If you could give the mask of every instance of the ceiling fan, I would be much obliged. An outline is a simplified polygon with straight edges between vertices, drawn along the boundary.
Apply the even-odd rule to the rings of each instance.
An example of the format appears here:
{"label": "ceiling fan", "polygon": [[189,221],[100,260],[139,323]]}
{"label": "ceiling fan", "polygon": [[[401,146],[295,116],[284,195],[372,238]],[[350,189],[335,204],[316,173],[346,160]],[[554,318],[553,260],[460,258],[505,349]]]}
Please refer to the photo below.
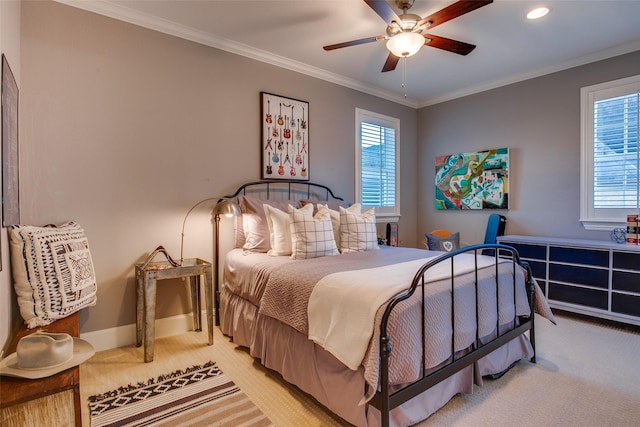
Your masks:
{"label": "ceiling fan", "polygon": [[383,40],[387,40],[387,48],[390,52],[381,72],[391,71],[395,69],[401,57],[409,57],[418,52],[423,45],[430,46],[465,56],[475,49],[474,45],[430,34],[423,34],[424,30],[429,29],[491,3],[494,0],[460,0],[424,18],[407,11],[413,6],[414,0],[396,0],[397,7],[403,11],[399,17],[385,0],[363,0],[370,7],[388,24],[385,35],[381,35],[324,46],[324,50],[329,51],[341,48]]}

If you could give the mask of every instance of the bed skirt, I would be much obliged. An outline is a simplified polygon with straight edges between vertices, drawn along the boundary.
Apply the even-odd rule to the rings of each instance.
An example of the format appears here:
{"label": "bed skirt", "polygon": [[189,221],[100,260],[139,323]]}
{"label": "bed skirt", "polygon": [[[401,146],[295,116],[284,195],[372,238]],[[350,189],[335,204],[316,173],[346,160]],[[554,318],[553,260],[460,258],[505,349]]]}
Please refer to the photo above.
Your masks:
{"label": "bed skirt", "polygon": [[[353,425],[375,427],[380,426],[380,413],[375,407],[360,403],[365,393],[364,367],[351,371],[328,352],[294,329],[270,317],[258,315],[258,307],[223,288],[220,295],[220,328],[224,334],[231,337],[234,343],[249,348],[251,355],[260,360],[264,366],[280,373],[285,380],[312,396],[331,411]],[[390,412],[390,423],[394,426],[408,426],[423,420],[446,404],[455,395],[461,393],[472,393],[474,384],[482,386],[482,376],[497,374],[507,369],[517,360],[532,357],[533,351],[527,337],[522,335],[468,367]]]}

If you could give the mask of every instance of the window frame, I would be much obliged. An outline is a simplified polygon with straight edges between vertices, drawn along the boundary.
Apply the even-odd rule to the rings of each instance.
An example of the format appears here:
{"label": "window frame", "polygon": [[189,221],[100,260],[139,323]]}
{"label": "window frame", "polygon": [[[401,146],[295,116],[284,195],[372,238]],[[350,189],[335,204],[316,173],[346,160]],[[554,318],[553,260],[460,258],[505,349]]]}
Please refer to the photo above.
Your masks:
{"label": "window frame", "polygon": [[[581,178],[580,201],[580,221],[585,229],[609,231],[617,227],[626,227],[626,215],[639,212],[637,208],[594,208],[594,102],[601,100],[640,92],[640,75],[629,77],[581,88]],[[636,141],[636,142],[640,149],[640,141]]]}
{"label": "window frame", "polygon": [[[356,107],[355,116],[355,197],[357,203],[362,203],[362,170],[361,161],[362,153],[361,130],[360,132],[362,122],[370,123],[384,127],[394,129],[395,133],[395,204],[391,207],[386,207],[374,206],[376,210],[376,221],[380,223],[389,222],[397,222],[401,216],[400,209],[400,119],[373,112]],[[362,205],[363,210],[373,206]]]}

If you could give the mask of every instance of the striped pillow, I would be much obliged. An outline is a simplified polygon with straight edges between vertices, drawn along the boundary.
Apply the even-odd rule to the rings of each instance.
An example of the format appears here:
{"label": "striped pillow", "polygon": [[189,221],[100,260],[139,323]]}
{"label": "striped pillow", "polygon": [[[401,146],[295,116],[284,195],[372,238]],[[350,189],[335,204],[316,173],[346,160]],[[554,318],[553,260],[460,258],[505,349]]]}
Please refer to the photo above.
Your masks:
{"label": "striped pillow", "polygon": [[320,208],[315,216],[310,215],[299,209],[289,206],[289,213],[291,220],[290,226],[292,246],[291,259],[306,259],[327,256],[339,255],[335,242],[329,209],[325,207]]}

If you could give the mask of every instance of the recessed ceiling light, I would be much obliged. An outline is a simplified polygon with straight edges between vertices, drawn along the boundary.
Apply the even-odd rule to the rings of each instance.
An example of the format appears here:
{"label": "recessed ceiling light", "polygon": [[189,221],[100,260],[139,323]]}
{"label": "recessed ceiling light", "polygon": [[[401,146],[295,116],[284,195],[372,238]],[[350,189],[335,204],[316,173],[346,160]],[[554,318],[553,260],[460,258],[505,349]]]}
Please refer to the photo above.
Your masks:
{"label": "recessed ceiling light", "polygon": [[540,7],[532,10],[527,13],[526,16],[527,19],[533,20],[541,18],[545,16],[549,13],[549,8],[545,7]]}

